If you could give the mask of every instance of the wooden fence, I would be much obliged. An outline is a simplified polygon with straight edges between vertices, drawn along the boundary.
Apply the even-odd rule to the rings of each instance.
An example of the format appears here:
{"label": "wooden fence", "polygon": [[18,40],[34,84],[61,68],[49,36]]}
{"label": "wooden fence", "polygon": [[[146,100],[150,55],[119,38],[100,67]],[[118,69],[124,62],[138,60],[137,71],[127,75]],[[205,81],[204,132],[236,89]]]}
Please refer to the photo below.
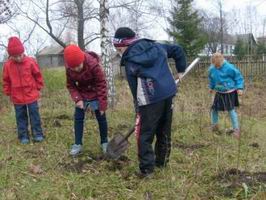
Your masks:
{"label": "wooden fence", "polygon": [[[226,60],[233,64],[240,70],[244,77],[260,77],[265,76],[266,78],[266,59],[262,57],[262,58],[248,56],[242,59],[238,59],[235,57],[227,57]],[[208,57],[204,57],[200,59],[200,61],[195,68],[192,73],[196,75],[197,76],[201,76],[205,77],[207,76],[207,72],[210,65],[210,58]],[[170,62],[171,67],[173,67],[174,63],[172,59]],[[192,63],[192,59],[188,59],[188,63]]]}

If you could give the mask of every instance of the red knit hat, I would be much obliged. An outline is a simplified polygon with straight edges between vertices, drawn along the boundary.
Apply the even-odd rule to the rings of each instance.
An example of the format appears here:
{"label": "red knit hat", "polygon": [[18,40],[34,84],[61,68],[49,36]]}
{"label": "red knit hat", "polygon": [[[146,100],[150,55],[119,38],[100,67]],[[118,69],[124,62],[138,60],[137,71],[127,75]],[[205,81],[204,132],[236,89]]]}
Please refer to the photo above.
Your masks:
{"label": "red knit hat", "polygon": [[68,45],[64,50],[64,59],[67,66],[67,67],[71,68],[75,68],[76,67],[82,63],[83,63],[85,59],[85,55],[83,51],[76,45]]}
{"label": "red knit hat", "polygon": [[8,43],[7,49],[9,56],[14,56],[19,55],[23,53],[24,53],[24,47],[22,43],[18,37],[10,37]]}

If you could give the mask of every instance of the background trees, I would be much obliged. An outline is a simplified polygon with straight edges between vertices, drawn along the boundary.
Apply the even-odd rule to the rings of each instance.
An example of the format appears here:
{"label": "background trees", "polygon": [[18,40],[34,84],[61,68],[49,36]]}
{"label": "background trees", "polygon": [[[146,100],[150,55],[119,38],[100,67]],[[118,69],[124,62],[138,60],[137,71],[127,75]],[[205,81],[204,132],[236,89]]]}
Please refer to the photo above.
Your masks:
{"label": "background trees", "polygon": [[168,30],[169,35],[173,37],[175,42],[178,42],[185,50],[188,56],[194,56],[198,54],[203,48],[206,42],[206,38],[204,34],[203,33],[201,25],[202,18],[199,16],[197,11],[193,9],[191,4],[194,0],[176,0],[174,1],[173,10],[171,11],[171,15],[168,19],[169,23],[170,23],[170,27]]}

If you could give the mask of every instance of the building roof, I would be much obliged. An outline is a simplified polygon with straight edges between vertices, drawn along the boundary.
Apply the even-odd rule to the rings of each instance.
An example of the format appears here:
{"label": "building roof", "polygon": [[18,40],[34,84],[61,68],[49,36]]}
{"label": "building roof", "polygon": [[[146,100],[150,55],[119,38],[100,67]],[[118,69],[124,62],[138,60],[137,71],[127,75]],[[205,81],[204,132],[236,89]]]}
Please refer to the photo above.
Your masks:
{"label": "building roof", "polygon": [[60,46],[47,46],[45,47],[41,50],[40,51],[38,54],[38,56],[50,55],[54,55],[63,54],[63,52],[64,48]]}
{"label": "building roof", "polygon": [[258,43],[262,43],[266,44],[266,37],[265,36],[263,37],[258,37],[257,39]]}
{"label": "building roof", "polygon": [[252,40],[256,45],[257,42],[253,34],[251,33],[247,33],[249,34],[238,34],[237,37],[238,38],[245,41],[249,41]]}
{"label": "building roof", "polygon": [[237,36],[235,35],[228,34],[224,34],[223,39],[225,44],[235,44],[237,40]]}

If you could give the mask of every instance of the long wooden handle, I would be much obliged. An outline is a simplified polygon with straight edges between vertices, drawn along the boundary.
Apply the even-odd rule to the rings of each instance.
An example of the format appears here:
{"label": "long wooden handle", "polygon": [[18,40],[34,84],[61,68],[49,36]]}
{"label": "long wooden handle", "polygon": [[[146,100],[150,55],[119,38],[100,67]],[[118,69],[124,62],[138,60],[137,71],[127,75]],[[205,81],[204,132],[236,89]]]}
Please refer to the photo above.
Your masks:
{"label": "long wooden handle", "polygon": [[133,126],[128,132],[125,136],[125,140],[127,140],[135,130],[135,126]]}

